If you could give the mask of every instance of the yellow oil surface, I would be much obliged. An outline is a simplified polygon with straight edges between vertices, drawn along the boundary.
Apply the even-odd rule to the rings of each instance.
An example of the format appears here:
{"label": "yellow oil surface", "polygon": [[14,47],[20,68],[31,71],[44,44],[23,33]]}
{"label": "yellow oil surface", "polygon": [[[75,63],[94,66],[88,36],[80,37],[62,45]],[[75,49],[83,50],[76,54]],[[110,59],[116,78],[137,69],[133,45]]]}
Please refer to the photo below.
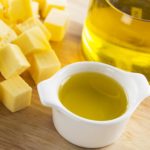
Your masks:
{"label": "yellow oil surface", "polygon": [[107,120],[111,120],[120,116],[126,111],[127,107],[127,100],[126,95],[123,89],[118,82],[117,82],[111,78],[101,74],[95,73],[85,72],[87,73],[81,73],[74,75],[70,77],[60,86],[59,93],[59,98],[62,104],[70,111],[79,116],[92,120],[102,121]]}
{"label": "yellow oil surface", "polygon": [[124,0],[91,0],[91,4],[87,18],[85,22],[85,26],[84,26],[82,39],[83,41],[83,47],[85,54],[89,60],[101,61],[102,62],[116,66],[123,69],[135,72],[140,72],[147,76],[148,79],[150,79],[150,20],[150,7],[149,2],[147,5],[147,0],[139,1],[140,0],[133,1],[135,0],[122,1]]}

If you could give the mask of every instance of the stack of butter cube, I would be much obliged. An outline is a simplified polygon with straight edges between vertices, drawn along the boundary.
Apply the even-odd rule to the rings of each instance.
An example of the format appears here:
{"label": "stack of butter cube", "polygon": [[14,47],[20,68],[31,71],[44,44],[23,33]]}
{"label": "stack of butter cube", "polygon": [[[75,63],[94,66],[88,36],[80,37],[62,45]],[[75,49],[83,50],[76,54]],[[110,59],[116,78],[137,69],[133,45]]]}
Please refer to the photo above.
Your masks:
{"label": "stack of butter cube", "polygon": [[55,72],[59,70],[61,66],[60,62],[50,44],[50,41],[55,41],[55,42],[63,40],[68,23],[67,0],[0,0],[0,71],[1,75],[6,79],[0,83],[0,98],[2,102],[11,112],[15,112],[25,108],[30,105],[31,101],[32,93],[32,89],[24,80],[20,75],[27,70],[36,84],[52,76]]}

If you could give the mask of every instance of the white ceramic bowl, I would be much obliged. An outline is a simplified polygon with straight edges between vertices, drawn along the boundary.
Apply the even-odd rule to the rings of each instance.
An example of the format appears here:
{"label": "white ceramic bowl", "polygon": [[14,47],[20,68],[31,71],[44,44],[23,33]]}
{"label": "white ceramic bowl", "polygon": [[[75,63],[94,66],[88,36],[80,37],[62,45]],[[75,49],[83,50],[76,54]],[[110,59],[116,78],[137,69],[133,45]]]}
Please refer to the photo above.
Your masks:
{"label": "white ceramic bowl", "polygon": [[[130,73],[102,63],[94,62],[78,62],[80,63],[75,63],[67,66],[62,69],[58,72],[52,77],[38,84],[38,90],[41,102],[44,105],[52,108],[52,111],[54,124],[58,132],[67,140],[72,143],[81,147],[94,148],[103,147],[113,143],[119,138],[122,133],[125,126],[128,120],[136,108],[140,103],[143,99],[150,95],[150,90],[148,82],[144,76],[140,74],[136,73]],[[58,97],[58,92],[60,84],[68,77],[75,74],[82,72],[95,72],[107,75],[117,81],[123,88],[126,93],[128,101],[128,108],[126,112],[121,116],[113,120],[103,121],[96,121],[90,120],[80,117],[75,114],[71,112],[62,105]]]}

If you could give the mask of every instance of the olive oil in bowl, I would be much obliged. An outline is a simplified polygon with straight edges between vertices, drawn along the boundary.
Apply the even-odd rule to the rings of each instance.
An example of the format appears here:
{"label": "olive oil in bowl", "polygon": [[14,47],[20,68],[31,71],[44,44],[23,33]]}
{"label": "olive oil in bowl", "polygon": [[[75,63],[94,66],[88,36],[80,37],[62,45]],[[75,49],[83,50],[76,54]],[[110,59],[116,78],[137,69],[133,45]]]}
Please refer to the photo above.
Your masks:
{"label": "olive oil in bowl", "polygon": [[84,72],[84,73],[75,74],[64,81],[60,87],[59,92],[59,98],[61,102],[68,110],[77,115],[84,118],[92,120],[101,121],[111,120],[116,118],[122,115],[126,111],[127,107],[127,98],[125,92],[119,83],[113,79],[105,75],[97,73],[88,72]]}

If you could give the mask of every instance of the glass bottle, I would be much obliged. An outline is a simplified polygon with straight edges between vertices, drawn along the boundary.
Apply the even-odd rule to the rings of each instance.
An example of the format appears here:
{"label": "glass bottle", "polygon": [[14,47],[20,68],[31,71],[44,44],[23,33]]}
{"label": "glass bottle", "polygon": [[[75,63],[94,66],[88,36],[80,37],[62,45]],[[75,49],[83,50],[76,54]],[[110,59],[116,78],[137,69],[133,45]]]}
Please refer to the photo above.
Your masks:
{"label": "glass bottle", "polygon": [[142,73],[150,80],[150,0],[91,0],[88,14],[85,23],[82,36],[83,48],[85,54],[89,60],[99,61],[130,71]]}

